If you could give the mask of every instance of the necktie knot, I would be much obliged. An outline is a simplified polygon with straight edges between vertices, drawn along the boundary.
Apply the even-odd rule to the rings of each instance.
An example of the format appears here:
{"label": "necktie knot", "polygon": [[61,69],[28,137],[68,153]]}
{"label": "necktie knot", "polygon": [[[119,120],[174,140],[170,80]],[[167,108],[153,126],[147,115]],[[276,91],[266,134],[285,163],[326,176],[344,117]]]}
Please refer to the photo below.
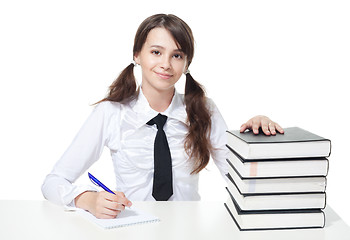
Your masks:
{"label": "necktie knot", "polygon": [[159,113],[159,114],[148,122],[147,123],[148,125],[152,125],[156,124],[158,130],[159,129],[163,129],[163,127],[165,124],[167,120],[167,116],[163,115]]}

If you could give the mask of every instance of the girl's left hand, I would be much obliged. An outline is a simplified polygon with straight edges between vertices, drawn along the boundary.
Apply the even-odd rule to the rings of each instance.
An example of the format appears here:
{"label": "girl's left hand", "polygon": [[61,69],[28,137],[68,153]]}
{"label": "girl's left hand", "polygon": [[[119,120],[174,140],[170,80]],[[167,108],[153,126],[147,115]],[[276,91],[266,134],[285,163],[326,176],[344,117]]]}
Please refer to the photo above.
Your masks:
{"label": "girl's left hand", "polygon": [[252,118],[245,123],[241,125],[240,132],[244,132],[247,128],[248,129],[252,130],[254,134],[259,134],[259,129],[261,126],[261,128],[265,135],[276,135],[276,130],[280,133],[284,134],[284,131],[282,127],[278,124],[267,117],[262,115],[259,115]]}

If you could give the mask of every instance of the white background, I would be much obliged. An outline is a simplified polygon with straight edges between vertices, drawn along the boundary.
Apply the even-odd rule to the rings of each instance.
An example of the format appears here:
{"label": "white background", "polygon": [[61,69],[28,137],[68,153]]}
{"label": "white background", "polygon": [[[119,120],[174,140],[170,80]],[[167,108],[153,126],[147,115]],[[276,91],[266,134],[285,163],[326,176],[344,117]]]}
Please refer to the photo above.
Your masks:
{"label": "white background", "polygon": [[[66,149],[92,109],[90,105],[104,97],[108,87],[122,69],[131,62],[133,39],[138,25],[147,17],[156,13],[174,13],[187,22],[192,29],[196,40],[196,53],[190,69],[193,76],[206,87],[207,93],[218,105],[230,129],[238,129],[243,122],[258,114],[267,115],[284,127],[298,126],[332,140],[332,150],[327,190],[327,202],[346,222],[350,224],[349,161],[349,115],[350,13],[349,1],[312,1],[308,0],[280,1],[163,1],[98,1],[84,0],[38,1],[13,1],[0,1],[0,150],[0,199],[43,199],[40,189],[43,179]],[[203,201],[226,201],[225,184],[214,165],[210,165],[201,174],[200,189]],[[112,167],[107,149],[99,162],[90,169],[107,185],[115,186]],[[177,85],[178,92],[183,92],[184,78]],[[88,182],[86,174],[77,182]]]}

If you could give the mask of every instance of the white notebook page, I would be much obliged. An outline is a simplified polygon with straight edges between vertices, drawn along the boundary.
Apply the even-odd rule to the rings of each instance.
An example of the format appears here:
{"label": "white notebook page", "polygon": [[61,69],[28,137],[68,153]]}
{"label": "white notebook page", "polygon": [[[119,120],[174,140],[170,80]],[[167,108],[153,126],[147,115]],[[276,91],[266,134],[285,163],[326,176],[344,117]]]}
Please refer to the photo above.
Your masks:
{"label": "white notebook page", "polygon": [[125,210],[120,213],[115,219],[99,219],[97,218],[89,212],[82,209],[77,209],[77,213],[87,219],[93,222],[101,227],[106,229],[113,228],[123,227],[132,225],[136,224],[140,224],[160,221],[161,220],[157,217],[152,215],[136,209],[132,207],[133,208],[125,208]]}

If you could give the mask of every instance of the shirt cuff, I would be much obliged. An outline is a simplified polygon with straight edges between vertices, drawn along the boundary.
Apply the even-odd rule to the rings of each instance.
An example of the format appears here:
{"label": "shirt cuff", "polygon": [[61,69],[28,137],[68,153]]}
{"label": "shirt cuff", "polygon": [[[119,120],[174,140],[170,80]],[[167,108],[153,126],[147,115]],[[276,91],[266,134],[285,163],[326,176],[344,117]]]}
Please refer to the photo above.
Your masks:
{"label": "shirt cuff", "polygon": [[67,211],[68,210],[72,210],[76,207],[75,204],[75,198],[82,193],[87,191],[91,191],[96,192],[98,191],[96,187],[89,185],[82,185],[70,187],[69,187],[61,185],[59,187],[59,192],[61,197],[61,201],[65,206]]}

